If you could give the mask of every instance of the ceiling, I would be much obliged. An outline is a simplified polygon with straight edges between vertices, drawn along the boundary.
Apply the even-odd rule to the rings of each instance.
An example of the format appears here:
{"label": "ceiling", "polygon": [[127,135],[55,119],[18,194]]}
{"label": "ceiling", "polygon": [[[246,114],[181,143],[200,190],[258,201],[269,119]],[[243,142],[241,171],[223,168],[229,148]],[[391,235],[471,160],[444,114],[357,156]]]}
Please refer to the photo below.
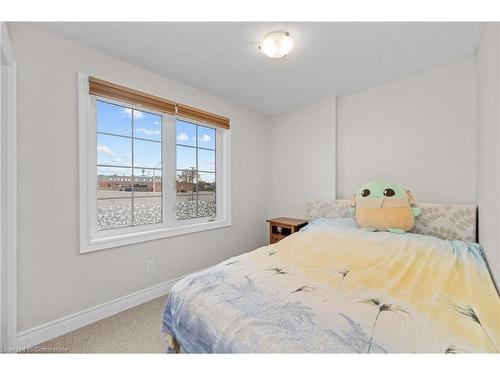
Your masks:
{"label": "ceiling", "polygon": [[[342,96],[414,74],[427,69],[474,55],[478,45],[481,23],[283,23],[254,22],[232,23],[223,22],[204,23],[128,23],[116,22],[96,23],[52,22],[33,24],[38,28],[108,54],[169,78],[189,85],[230,101],[236,102],[266,115],[272,115],[331,96]],[[275,30],[288,30],[295,43],[295,49],[284,59],[270,59],[258,52],[257,45],[264,35]]]}

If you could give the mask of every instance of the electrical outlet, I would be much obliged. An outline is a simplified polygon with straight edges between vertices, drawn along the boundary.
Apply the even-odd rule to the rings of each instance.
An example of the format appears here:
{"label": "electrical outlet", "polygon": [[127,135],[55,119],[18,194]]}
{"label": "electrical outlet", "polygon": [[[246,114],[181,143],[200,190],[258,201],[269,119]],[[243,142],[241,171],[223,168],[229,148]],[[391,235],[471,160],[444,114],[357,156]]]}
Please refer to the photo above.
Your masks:
{"label": "electrical outlet", "polygon": [[154,260],[152,259],[150,259],[146,261],[146,271],[147,273],[151,273],[154,272]]}

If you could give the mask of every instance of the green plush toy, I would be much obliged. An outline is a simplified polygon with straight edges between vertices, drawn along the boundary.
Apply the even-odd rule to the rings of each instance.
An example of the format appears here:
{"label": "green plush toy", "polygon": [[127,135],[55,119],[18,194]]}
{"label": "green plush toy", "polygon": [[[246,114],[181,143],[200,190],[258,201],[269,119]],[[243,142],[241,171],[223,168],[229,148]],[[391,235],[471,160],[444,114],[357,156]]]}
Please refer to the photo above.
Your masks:
{"label": "green plush toy", "polygon": [[361,228],[368,231],[385,230],[395,233],[404,233],[412,228],[415,222],[414,218],[422,213],[418,207],[411,207],[416,203],[412,193],[401,186],[383,181],[373,181],[366,184],[357,191],[352,200],[352,204],[350,210],[352,214]]}

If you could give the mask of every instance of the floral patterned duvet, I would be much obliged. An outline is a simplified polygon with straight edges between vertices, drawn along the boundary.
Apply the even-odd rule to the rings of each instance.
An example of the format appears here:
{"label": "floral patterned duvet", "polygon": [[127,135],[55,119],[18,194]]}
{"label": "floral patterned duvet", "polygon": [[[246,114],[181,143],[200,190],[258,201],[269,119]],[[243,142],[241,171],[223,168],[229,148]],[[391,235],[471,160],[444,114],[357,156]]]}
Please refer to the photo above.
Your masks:
{"label": "floral patterned duvet", "polygon": [[178,282],[169,294],[163,317],[163,331],[175,338],[184,351],[192,353],[260,353],[298,352],[355,353],[422,352],[452,353],[473,352],[498,352],[500,345],[500,300],[489,273],[479,245],[415,234],[372,233],[360,230],[352,219],[317,219],[297,233],[277,243],[228,260],[208,269],[190,275]]}

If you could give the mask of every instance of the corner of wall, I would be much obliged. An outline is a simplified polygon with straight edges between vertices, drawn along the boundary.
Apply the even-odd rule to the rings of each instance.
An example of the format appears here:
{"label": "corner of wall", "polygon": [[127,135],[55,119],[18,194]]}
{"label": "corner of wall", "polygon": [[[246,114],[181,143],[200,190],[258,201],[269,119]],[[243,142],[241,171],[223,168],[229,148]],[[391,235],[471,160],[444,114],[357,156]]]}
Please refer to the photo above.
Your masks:
{"label": "corner of wall", "polygon": [[[319,101],[294,108],[284,113],[270,118],[269,144],[268,199],[268,216],[280,216],[305,217],[307,202],[315,197],[324,199],[336,197],[336,177],[336,97],[329,97]],[[286,130],[286,137],[282,136]],[[295,176],[301,176],[300,180]]]}
{"label": "corner of wall", "polygon": [[479,233],[479,241],[483,248],[488,262],[493,279],[498,283],[500,279],[500,164],[500,54],[500,28],[498,23],[483,23],[476,55],[476,76],[477,80],[476,91],[477,139],[477,154],[476,197],[479,213],[478,229]]}

